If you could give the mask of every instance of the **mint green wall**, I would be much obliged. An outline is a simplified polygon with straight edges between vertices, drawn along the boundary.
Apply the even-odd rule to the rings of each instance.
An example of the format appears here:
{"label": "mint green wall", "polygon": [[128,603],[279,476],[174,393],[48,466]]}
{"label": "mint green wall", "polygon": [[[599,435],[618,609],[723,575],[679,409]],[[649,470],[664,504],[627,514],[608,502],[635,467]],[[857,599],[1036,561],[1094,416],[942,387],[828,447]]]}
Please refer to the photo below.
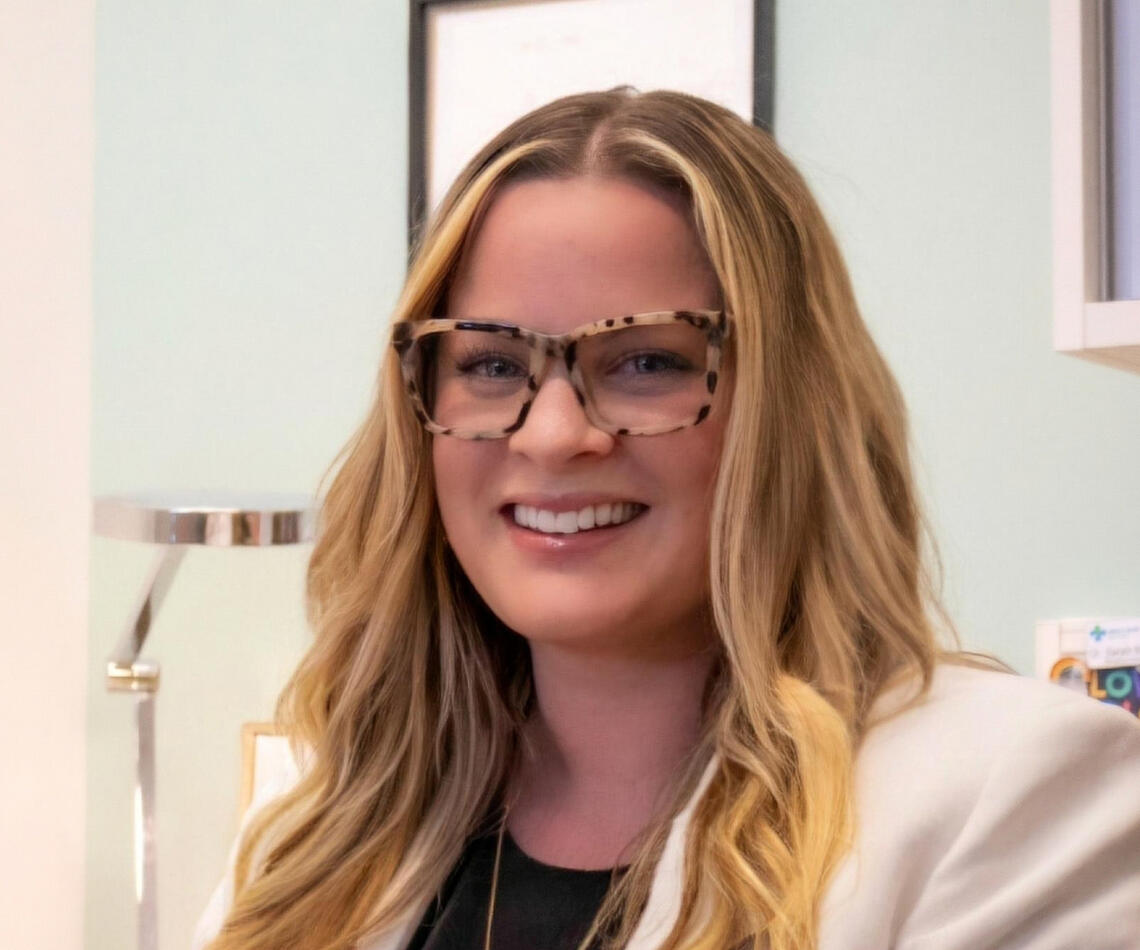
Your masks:
{"label": "mint green wall", "polygon": [[[371,390],[384,322],[403,273],[406,157],[406,5],[400,0],[150,3],[104,0],[97,19],[95,309],[93,489],[207,487],[309,492],[361,416]],[[1024,671],[1031,668],[1033,622],[1046,616],[1140,613],[1139,378],[1052,353],[1050,299],[1048,5],[1032,0],[1005,3],[799,0],[778,4],[777,135],[817,191],[847,254],[865,316],[910,401],[918,472],[946,563],[946,596],[969,646],[996,652]],[[146,651],[164,666],[159,712],[160,890],[163,946],[181,947],[220,870],[236,824],[240,721],[268,718],[274,697],[307,641],[300,590],[308,548],[267,551],[191,551]],[[131,947],[130,700],[104,694],[99,663],[119,633],[150,554],[130,544],[95,541],[92,562],[87,932],[89,949]]]}
{"label": "mint green wall", "polygon": [[[309,493],[365,411],[383,342],[381,329],[403,276],[406,163],[406,4],[400,0],[292,0],[268,4],[237,0],[141,3],[102,0],[97,7],[93,490],[215,488]],[[270,719],[274,698],[307,642],[301,595],[307,547],[255,550],[194,549],[187,555],[145,653],[163,665],[158,705],[159,898],[162,947],[187,947],[192,926],[219,874],[237,822],[241,721]],[[132,701],[103,691],[102,661],[120,632],[151,555],[145,546],[95,540],[92,548],[86,933],[88,950],[117,950],[134,945],[130,845]]]}
{"label": "mint green wall", "polygon": [[1052,352],[1049,48],[1048,4],[1036,0],[909,3],[877,0],[863,3],[801,2],[779,4],[777,125],[779,138],[816,188],[847,256],[866,320],[899,379],[910,407],[920,477],[946,565],[946,597],[968,646],[997,653],[1026,673],[1032,670],[1033,621],[1050,617],[1140,613],[1140,377]]}

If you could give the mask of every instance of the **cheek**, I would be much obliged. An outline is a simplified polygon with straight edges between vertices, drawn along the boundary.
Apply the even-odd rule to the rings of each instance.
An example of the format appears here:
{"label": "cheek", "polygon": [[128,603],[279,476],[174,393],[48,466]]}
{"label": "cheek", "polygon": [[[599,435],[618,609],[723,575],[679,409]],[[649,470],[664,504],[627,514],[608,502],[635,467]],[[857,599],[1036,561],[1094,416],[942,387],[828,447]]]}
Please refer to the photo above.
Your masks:
{"label": "cheek", "polygon": [[711,511],[712,502],[723,443],[723,425],[717,424],[706,427],[702,425],[685,431],[687,438],[658,462],[658,470],[668,473],[674,494],[681,502],[680,507],[692,516],[685,520],[690,531],[704,526],[700,515]]}
{"label": "cheek", "polygon": [[685,562],[687,572],[696,570],[696,576],[702,578],[706,575],[712,508],[723,437],[722,426],[699,426],[681,432],[675,441],[664,435],[661,442],[652,446],[652,458],[646,458],[646,468],[654,472],[662,492],[661,553],[668,552],[672,563]]}
{"label": "cheek", "polygon": [[465,516],[470,516],[475,509],[475,499],[478,486],[487,484],[487,461],[478,450],[482,446],[478,443],[444,437],[434,436],[432,448],[433,474],[437,503],[445,530],[454,543],[456,534],[462,534]]}
{"label": "cheek", "polygon": [[483,575],[481,562],[489,544],[494,543],[500,529],[496,505],[503,489],[505,440],[478,441],[435,436],[432,447],[432,463],[436,502],[446,540],[469,578],[476,583]]}
{"label": "cheek", "polygon": [[693,508],[687,521],[694,533],[690,542],[702,552],[702,573],[707,584],[710,536],[715,492],[723,445],[724,433],[723,423],[718,423],[704,432],[697,431],[700,435],[699,444],[694,446],[690,471],[690,496],[693,500]]}

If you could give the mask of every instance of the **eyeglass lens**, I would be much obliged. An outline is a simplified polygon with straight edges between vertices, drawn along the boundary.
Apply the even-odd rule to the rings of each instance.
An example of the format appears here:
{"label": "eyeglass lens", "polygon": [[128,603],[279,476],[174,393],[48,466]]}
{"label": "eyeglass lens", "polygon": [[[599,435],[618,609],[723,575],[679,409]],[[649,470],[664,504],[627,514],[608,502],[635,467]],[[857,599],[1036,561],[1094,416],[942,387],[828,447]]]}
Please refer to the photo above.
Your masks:
{"label": "eyeglass lens", "polygon": [[[707,333],[684,321],[666,324],[621,327],[578,340],[575,365],[597,417],[611,426],[634,429],[684,424],[692,420],[707,398]],[[526,400],[535,394],[526,385],[530,370],[531,348],[525,340],[498,333],[453,328],[418,338],[412,361],[419,375],[418,386],[431,421],[445,427],[475,431],[499,430],[514,424]]]}

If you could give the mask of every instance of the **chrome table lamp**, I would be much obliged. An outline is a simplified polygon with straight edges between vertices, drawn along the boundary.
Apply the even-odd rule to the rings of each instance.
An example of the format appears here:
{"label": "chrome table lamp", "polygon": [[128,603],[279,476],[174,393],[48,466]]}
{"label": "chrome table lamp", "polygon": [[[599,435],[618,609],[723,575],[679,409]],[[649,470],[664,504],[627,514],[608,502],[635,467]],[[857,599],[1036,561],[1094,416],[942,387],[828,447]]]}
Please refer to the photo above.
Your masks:
{"label": "chrome table lamp", "polygon": [[102,537],[160,545],[131,617],[106,664],[107,691],[135,694],[136,765],[133,830],[135,894],[138,917],[138,950],[158,950],[156,875],[155,778],[155,699],[159,684],[159,663],[140,656],[150,629],[189,545],[229,546],[260,546],[304,543],[313,540],[315,528],[315,498],[293,495],[216,495],[201,492],[176,495],[130,495],[96,497],[93,507],[93,533]]}

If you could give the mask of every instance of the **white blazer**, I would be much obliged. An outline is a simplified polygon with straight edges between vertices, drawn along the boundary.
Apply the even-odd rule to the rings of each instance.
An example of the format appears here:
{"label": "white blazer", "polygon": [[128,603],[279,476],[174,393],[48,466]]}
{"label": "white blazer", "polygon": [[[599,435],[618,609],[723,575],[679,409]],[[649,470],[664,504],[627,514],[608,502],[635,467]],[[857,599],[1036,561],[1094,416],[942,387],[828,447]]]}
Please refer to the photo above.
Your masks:
{"label": "white blazer", "polygon": [[[880,723],[869,731],[856,760],[856,843],[830,883],[821,912],[820,950],[1140,950],[1140,719],[1062,688],[1006,674],[945,665],[937,670],[931,691],[920,704]],[[691,816],[715,769],[711,763],[689,804],[675,818],[656,871],[648,904],[627,950],[658,950],[673,924],[681,896],[684,848]],[[231,900],[234,844],[229,869],[199,921],[192,946],[197,950],[218,932]],[[394,930],[361,943],[358,950],[403,950],[422,915],[422,908]],[[901,688],[881,697],[875,713],[888,713],[906,698]]]}

